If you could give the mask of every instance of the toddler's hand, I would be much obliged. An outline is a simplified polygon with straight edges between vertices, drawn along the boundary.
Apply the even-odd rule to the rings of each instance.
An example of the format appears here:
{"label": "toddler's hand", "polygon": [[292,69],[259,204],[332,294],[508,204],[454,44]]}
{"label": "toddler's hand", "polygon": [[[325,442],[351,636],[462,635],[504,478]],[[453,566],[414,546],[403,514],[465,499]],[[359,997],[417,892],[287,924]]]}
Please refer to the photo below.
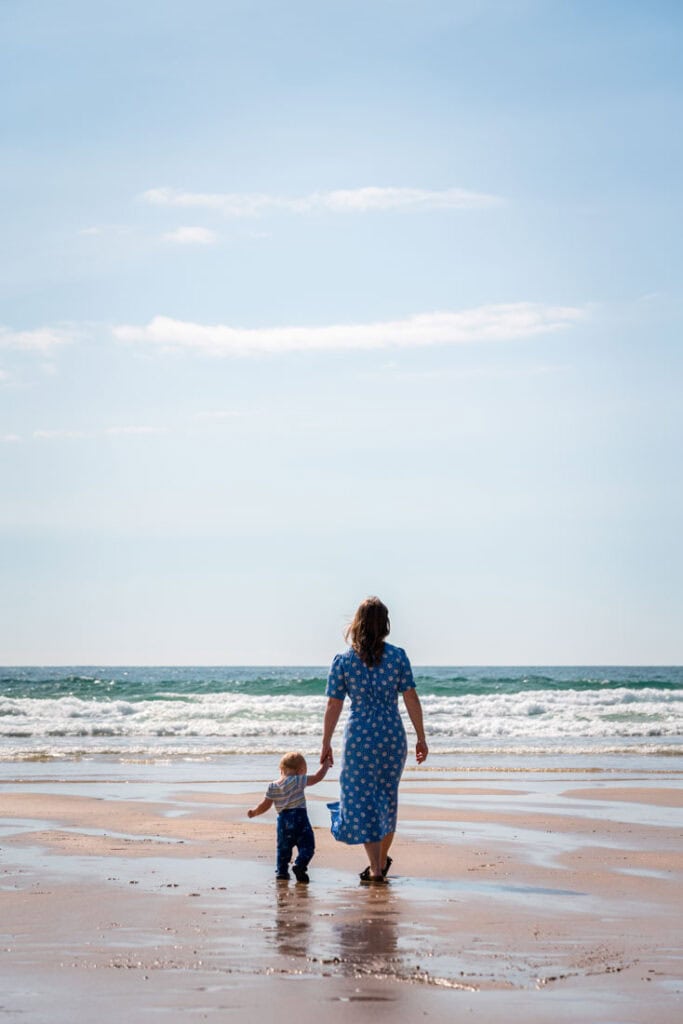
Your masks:
{"label": "toddler's hand", "polygon": [[250,818],[254,817],[254,811],[251,809],[250,808],[247,812],[248,818]]}

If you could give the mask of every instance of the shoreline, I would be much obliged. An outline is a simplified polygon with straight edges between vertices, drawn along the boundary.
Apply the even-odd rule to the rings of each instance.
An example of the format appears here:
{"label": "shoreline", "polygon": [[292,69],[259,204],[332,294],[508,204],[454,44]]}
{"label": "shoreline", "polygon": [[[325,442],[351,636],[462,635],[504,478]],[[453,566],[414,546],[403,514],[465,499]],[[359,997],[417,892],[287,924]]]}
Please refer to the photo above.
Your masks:
{"label": "shoreline", "polygon": [[[336,794],[336,779],[324,781],[307,797],[317,845],[309,886],[274,882],[275,813],[248,822],[244,811],[262,793],[264,778],[220,778],[226,767],[138,765],[127,783],[111,765],[99,763],[88,782],[83,763],[72,773],[53,763],[19,781],[18,764],[0,764],[2,943],[3,1013],[29,1021],[73,1019],[74,1003],[105,1022],[126,1012],[137,1020],[162,1011],[166,1021],[186,1020],[192,1010],[220,1020],[230,1008],[255,1017],[277,998],[285,1021],[342,1018],[350,1001],[372,1001],[380,1019],[426,1013],[440,1020],[471,1009],[484,1021],[615,1021],[670,1024],[683,1008],[679,927],[681,907],[683,795],[677,776],[634,769],[591,779],[583,772],[511,772],[415,771],[404,776],[391,882],[378,890],[359,886],[356,873],[364,867],[363,849],[338,845],[330,836],[325,802]],[[55,992],[62,992],[68,1011],[47,1011]]]}

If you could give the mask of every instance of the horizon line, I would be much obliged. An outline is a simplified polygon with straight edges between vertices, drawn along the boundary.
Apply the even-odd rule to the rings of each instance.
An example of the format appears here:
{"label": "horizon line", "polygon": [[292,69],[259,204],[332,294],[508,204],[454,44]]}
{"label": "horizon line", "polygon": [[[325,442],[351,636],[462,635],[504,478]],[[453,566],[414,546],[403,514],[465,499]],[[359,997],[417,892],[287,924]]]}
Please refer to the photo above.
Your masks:
{"label": "horizon line", "polygon": [[[328,663],[299,662],[261,662],[207,663],[185,662],[164,663],[160,662],[63,662],[50,663],[41,662],[39,663],[0,663],[0,669],[58,668],[190,668],[211,669],[234,668],[321,668]],[[683,662],[578,662],[574,663],[526,662],[507,662],[473,663],[459,662],[419,663],[410,661],[413,669],[444,668],[626,668],[683,668]]]}

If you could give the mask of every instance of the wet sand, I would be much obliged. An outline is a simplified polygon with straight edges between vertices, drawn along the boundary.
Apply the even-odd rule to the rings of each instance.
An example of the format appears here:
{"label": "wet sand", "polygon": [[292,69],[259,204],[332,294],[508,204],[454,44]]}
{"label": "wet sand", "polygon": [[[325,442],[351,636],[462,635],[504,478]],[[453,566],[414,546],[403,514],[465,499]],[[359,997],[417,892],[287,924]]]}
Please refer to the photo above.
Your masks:
{"label": "wet sand", "polygon": [[139,767],[133,784],[60,776],[58,767],[45,766],[44,773],[0,783],[0,1019],[36,1022],[108,1021],[271,1019],[276,1005],[281,1022],[362,1019],[370,1009],[376,1021],[421,1017],[451,1021],[459,1013],[492,1024],[519,1018],[524,1024],[589,1021],[599,1024],[670,1024],[683,1014],[680,927],[683,876],[681,790],[678,774],[600,776],[588,785],[585,773],[473,774],[414,772],[404,781],[391,882],[383,887],[360,887],[356,873],[366,865],[361,849],[341,846],[329,837],[325,802],[337,794],[333,779],[308,792],[317,845],[309,886],[274,881],[275,813],[248,821],[245,809],[259,800],[267,780],[202,781],[166,777],[162,766]]}

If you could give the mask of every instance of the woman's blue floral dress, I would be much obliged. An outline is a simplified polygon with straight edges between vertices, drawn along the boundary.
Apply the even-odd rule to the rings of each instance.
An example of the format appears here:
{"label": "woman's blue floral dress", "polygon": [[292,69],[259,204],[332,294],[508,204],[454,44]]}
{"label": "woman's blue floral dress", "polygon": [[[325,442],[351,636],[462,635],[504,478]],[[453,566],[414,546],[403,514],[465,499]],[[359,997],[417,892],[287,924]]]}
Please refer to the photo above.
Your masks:
{"label": "woman's blue floral dress", "polygon": [[332,833],[335,839],[350,845],[378,841],[396,828],[399,783],[407,755],[406,735],[398,707],[398,694],[415,686],[409,661],[404,649],[385,643],[382,659],[378,666],[369,669],[352,648],[336,656],[330,670],[326,691],[327,696],[343,700],[348,695],[351,701],[351,710],[345,732],[340,783],[340,809],[332,812]]}

